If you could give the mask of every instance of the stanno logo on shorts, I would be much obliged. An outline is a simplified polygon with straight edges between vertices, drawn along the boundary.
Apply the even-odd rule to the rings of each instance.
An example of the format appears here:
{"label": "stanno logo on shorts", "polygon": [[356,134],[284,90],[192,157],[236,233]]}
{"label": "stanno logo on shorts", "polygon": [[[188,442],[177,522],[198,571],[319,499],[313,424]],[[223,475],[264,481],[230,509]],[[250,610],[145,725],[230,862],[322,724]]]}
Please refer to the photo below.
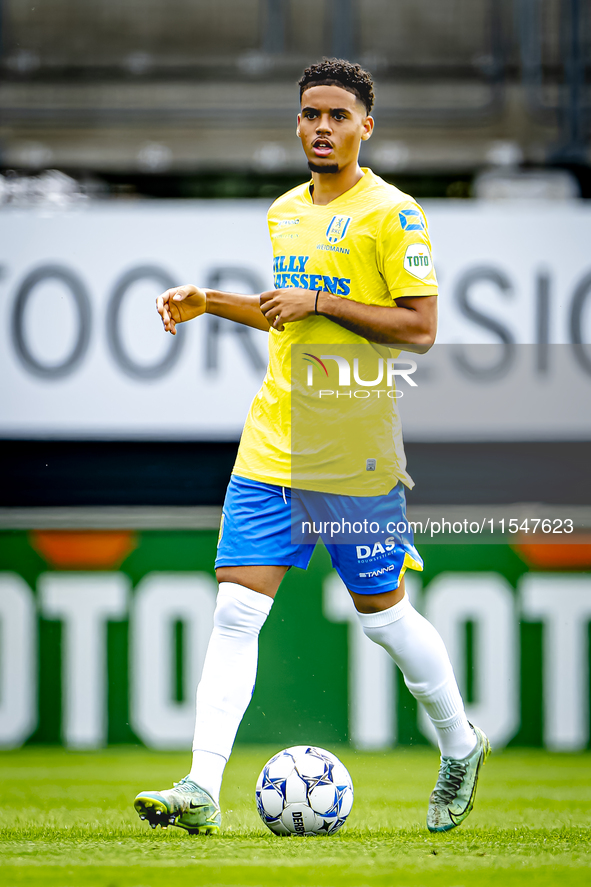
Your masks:
{"label": "stanno logo on shorts", "polygon": [[389,565],[375,570],[362,573],[361,572],[357,575],[361,578],[372,578],[377,577],[386,573],[395,570],[395,564],[391,564]]}
{"label": "stanno logo on shorts", "polygon": [[351,221],[351,217],[345,216],[334,216],[331,221],[327,229],[326,234],[327,239],[330,244],[336,244],[343,240],[346,235],[349,225]]}

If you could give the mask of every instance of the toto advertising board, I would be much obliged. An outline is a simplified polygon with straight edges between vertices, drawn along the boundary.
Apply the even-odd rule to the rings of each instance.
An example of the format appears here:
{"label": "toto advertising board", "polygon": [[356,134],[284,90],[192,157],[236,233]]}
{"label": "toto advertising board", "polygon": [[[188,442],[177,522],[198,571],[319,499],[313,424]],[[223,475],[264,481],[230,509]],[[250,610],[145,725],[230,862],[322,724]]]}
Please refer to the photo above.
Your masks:
{"label": "toto advertising board", "polygon": [[[0,436],[13,438],[238,439],[250,402],[266,370],[266,334],[209,316],[182,327],[176,338],[164,335],[154,304],[155,296],[169,286],[189,282],[221,289],[255,292],[273,287],[273,267],[266,225],[265,202],[148,202],[125,205],[99,202],[68,209],[2,207],[0,211],[0,305],[4,322],[0,330]],[[591,323],[591,209],[585,203],[528,205],[425,201],[440,284],[440,344],[454,348],[443,390],[424,381],[420,422],[405,417],[406,439],[438,439],[442,433],[428,406],[456,391],[457,403],[476,402],[484,389],[499,402],[524,382],[563,408],[565,388],[579,405],[591,388]],[[547,420],[532,424],[516,408],[501,428],[495,417],[487,422],[465,409],[461,420],[449,422],[456,439],[538,439],[550,434]],[[590,439],[591,411],[576,409],[552,425],[553,439]],[[552,347],[571,346],[563,383],[556,379]],[[492,350],[480,365],[465,347],[476,344]],[[514,360],[514,347],[529,346]]]}
{"label": "toto advertising board", "polygon": [[[63,743],[72,748],[94,748],[109,743],[141,743],[154,748],[189,748],[193,734],[194,696],[212,623],[216,589],[212,568],[217,535],[216,531],[62,531],[0,532],[0,746],[15,747],[27,742]],[[446,641],[467,705],[468,715],[486,731],[494,745],[544,745],[555,750],[574,750],[589,747],[589,624],[591,620],[591,574],[574,569],[577,555],[581,571],[591,565],[589,546],[425,545],[425,573],[407,573],[407,587],[417,607],[434,623]],[[305,742],[325,746],[348,741],[358,748],[380,748],[429,742],[429,729],[386,652],[365,637],[344,586],[331,568],[326,550],[318,547],[307,573],[295,568],[288,574],[261,635],[257,686],[237,739],[242,742],[269,742],[281,747]]]}

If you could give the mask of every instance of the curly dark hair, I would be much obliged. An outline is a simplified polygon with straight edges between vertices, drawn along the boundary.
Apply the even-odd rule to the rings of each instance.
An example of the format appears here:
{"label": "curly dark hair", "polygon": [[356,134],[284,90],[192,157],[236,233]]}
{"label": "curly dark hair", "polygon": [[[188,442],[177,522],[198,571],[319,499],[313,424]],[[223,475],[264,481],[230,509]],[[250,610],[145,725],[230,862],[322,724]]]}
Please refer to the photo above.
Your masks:
{"label": "curly dark hair", "polygon": [[354,64],[342,59],[324,57],[322,62],[310,66],[305,69],[302,76],[298,82],[300,89],[300,99],[306,89],[312,86],[321,85],[335,85],[343,88],[356,96],[364,105],[368,114],[370,114],[374,103],[373,81],[371,75],[358,64]]}

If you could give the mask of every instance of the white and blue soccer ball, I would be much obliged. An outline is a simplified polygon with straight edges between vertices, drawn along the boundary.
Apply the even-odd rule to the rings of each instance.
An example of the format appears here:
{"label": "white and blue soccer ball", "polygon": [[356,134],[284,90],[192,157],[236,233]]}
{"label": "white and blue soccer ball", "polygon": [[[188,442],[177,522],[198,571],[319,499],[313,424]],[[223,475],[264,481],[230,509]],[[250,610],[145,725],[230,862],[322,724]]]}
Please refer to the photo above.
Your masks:
{"label": "white and blue soccer ball", "polygon": [[336,756],[321,748],[310,746],[295,746],[277,753],[265,764],[256,785],[256,801],[258,811],[263,821],[274,834],[281,835],[303,835],[334,834],[342,827],[352,808],[354,795],[351,778],[346,768]]}

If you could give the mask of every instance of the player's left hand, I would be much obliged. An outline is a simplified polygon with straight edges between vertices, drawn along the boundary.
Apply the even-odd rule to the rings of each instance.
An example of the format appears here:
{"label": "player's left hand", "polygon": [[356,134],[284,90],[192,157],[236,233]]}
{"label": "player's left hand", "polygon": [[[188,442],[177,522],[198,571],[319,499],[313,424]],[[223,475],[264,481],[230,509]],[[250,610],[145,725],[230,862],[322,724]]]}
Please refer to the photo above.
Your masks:
{"label": "player's left hand", "polygon": [[316,294],[315,290],[295,288],[287,288],[264,292],[260,295],[260,307],[270,326],[277,331],[283,331],[285,323],[302,320],[314,313]]}

